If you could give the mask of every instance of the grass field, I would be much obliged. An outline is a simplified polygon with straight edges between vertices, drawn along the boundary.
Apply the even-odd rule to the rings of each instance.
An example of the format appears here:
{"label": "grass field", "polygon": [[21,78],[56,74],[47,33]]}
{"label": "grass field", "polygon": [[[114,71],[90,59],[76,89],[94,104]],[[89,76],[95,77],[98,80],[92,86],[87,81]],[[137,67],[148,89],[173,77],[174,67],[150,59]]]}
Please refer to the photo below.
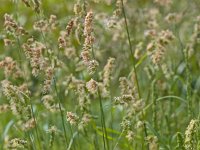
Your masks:
{"label": "grass field", "polygon": [[1,0],[0,5],[0,150],[127,150],[200,150],[200,60],[200,0],[194,0]]}

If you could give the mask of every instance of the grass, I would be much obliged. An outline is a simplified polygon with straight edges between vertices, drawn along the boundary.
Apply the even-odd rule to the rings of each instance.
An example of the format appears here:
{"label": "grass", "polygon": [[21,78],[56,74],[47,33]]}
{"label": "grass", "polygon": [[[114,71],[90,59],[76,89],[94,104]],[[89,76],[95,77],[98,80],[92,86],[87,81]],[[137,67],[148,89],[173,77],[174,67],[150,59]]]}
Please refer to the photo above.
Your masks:
{"label": "grass", "polygon": [[67,1],[63,0],[32,0],[2,0],[0,7],[0,134],[0,149],[4,150],[11,149],[44,150],[48,149],[57,150],[82,150],[86,149],[105,150],[188,150],[200,150],[199,100],[200,80],[199,72],[200,24],[199,8],[200,4],[197,0],[190,1],[164,0],[74,0]]}

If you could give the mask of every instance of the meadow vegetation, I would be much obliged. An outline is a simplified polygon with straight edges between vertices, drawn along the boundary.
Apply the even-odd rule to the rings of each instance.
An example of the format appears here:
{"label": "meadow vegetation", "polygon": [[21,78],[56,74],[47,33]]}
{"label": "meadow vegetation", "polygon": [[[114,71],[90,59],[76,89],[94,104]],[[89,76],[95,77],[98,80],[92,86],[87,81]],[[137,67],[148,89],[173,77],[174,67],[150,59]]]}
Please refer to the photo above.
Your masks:
{"label": "meadow vegetation", "polygon": [[1,0],[0,9],[0,150],[137,150],[200,150],[200,70],[200,0],[194,0]]}

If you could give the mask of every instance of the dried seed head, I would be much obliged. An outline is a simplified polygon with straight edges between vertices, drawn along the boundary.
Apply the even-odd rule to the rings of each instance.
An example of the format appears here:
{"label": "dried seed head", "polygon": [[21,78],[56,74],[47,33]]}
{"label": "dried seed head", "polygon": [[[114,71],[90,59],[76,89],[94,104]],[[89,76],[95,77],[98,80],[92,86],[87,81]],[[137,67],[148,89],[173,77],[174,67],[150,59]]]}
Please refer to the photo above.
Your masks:
{"label": "dried seed head", "polygon": [[154,29],[148,29],[150,30],[146,30],[144,33],[145,38],[146,37],[155,38],[157,34],[156,30]]}
{"label": "dried seed head", "polygon": [[109,87],[110,85],[111,75],[114,67],[114,63],[115,59],[113,58],[109,58],[106,65],[105,66],[103,70],[103,82],[104,86]]}
{"label": "dried seed head", "polygon": [[120,77],[119,81],[120,83],[121,95],[127,95],[131,94],[130,90],[131,91],[130,89],[130,85],[128,81],[125,77]]}
{"label": "dried seed head", "polygon": [[13,40],[7,39],[6,38],[2,40],[4,40],[4,45],[7,46],[11,45],[15,42]]}
{"label": "dried seed head", "polygon": [[43,89],[43,94],[47,94],[50,90],[51,89],[51,85],[53,77],[54,69],[52,67],[48,67],[45,71],[45,79]]}
{"label": "dried seed head", "polygon": [[79,118],[76,114],[71,112],[67,112],[66,118],[67,116],[67,121],[72,125],[77,125],[78,123]]}
{"label": "dried seed head", "polygon": [[165,21],[170,24],[172,23],[176,23],[180,21],[181,17],[181,15],[176,13],[170,13],[165,17]]}
{"label": "dried seed head", "polygon": [[65,48],[67,46],[67,42],[66,37],[67,33],[65,31],[61,31],[60,34],[59,39],[58,37],[59,48]]}
{"label": "dried seed head", "polygon": [[22,0],[22,1],[27,7],[31,7],[30,2],[29,0]]}
{"label": "dried seed head", "polygon": [[28,33],[24,30],[24,28],[18,25],[16,21],[15,21],[11,15],[7,14],[5,14],[4,17],[4,26],[7,32],[12,33],[10,34],[18,36],[20,35],[24,35]]}
{"label": "dried seed head", "polygon": [[161,62],[164,58],[164,55],[166,50],[166,46],[174,39],[174,36],[172,32],[168,30],[164,30],[159,33],[158,32],[158,37],[153,41],[148,44],[147,49],[148,55],[150,55],[153,63],[154,64],[155,64],[157,68],[158,64],[159,66]]}
{"label": "dried seed head", "polygon": [[4,70],[5,77],[8,78],[9,76],[13,76],[13,77],[17,78],[22,76],[22,72],[15,61],[10,57],[5,57],[5,59],[1,61],[0,62],[0,68],[3,68]]}
{"label": "dried seed head", "polygon": [[122,7],[121,0],[117,0],[115,4],[116,6],[116,8],[114,12],[113,11],[113,16],[116,17],[120,16],[122,12]]}
{"label": "dried seed head", "polygon": [[80,14],[81,16],[82,11],[81,4],[80,6],[80,1],[78,1],[74,6],[74,11],[75,15],[79,16]]}
{"label": "dried seed head", "polygon": [[136,45],[136,47],[134,55],[135,58],[138,59],[141,57],[142,53],[143,44],[144,43],[140,42]]}
{"label": "dried seed head", "polygon": [[89,64],[90,59],[90,55],[89,51],[82,51],[81,54],[81,58],[83,59],[83,63],[86,65]]}
{"label": "dried seed head", "polygon": [[55,15],[50,15],[49,21],[49,25],[53,31],[54,30],[56,29],[57,21],[57,16]]}
{"label": "dried seed head", "polygon": [[124,116],[123,120],[120,125],[121,125],[122,129],[122,132],[126,132],[130,130],[131,126],[131,124],[130,120],[129,120],[125,117]]}
{"label": "dried seed head", "polygon": [[47,32],[48,30],[48,24],[47,20],[40,20],[36,22],[35,22],[33,26],[33,29],[37,31],[43,32]]}
{"label": "dried seed head", "polygon": [[30,119],[24,123],[22,128],[23,128],[24,131],[27,131],[32,129],[35,128],[36,123],[34,119],[35,118],[32,118]]}
{"label": "dried seed head", "polygon": [[91,34],[93,30],[92,26],[93,20],[93,12],[91,11],[89,12],[88,12],[85,18],[84,27],[84,35],[87,36],[91,36]]}
{"label": "dried seed head", "polygon": [[27,142],[28,141],[17,138],[13,138],[15,139],[11,139],[7,144],[7,148],[10,149],[21,149],[26,148],[27,144]]}
{"label": "dried seed head", "polygon": [[94,74],[97,69],[97,68],[99,65],[99,63],[95,60],[90,60],[88,64],[87,69],[90,75]]}
{"label": "dried seed head", "polygon": [[27,40],[27,43],[24,43],[22,46],[22,47],[24,50],[26,56],[30,61],[30,62],[32,69],[32,73],[36,78],[38,75],[40,70],[44,68],[39,68],[43,65],[40,65],[44,62],[43,60],[44,58],[42,56],[42,51],[47,48],[46,47],[43,43],[36,41],[33,40],[33,38],[31,38]]}
{"label": "dried seed head", "polygon": [[69,36],[72,31],[74,24],[74,20],[72,18],[67,25],[66,28],[66,32],[67,30],[66,34],[67,33],[66,36]]}
{"label": "dried seed head", "polygon": [[155,136],[148,136],[146,139],[149,144],[149,149],[152,150],[158,150],[159,149],[158,144],[158,138]]}
{"label": "dried seed head", "polygon": [[133,131],[129,130],[128,132],[127,130],[126,138],[127,138],[129,142],[133,141],[135,135]]}
{"label": "dried seed head", "polygon": [[40,13],[40,1],[38,0],[33,0],[34,4],[34,8],[35,12]]}
{"label": "dried seed head", "polygon": [[92,116],[90,114],[86,113],[85,113],[82,118],[80,124],[79,122],[78,128],[79,130],[83,130],[89,123],[91,120]]}
{"label": "dried seed head", "polygon": [[91,92],[93,94],[97,92],[98,87],[98,83],[94,80],[92,79],[86,83],[86,87],[90,93]]}
{"label": "dried seed head", "polygon": [[46,109],[50,111],[51,112],[58,112],[59,110],[59,105],[55,103],[55,101],[51,95],[46,95],[42,97],[42,101]]}
{"label": "dried seed head", "polygon": [[185,132],[185,144],[184,142],[185,146],[185,149],[189,150],[195,148],[193,147],[194,143],[194,138],[196,131],[197,133],[197,129],[199,126],[199,121],[197,120],[192,119],[189,124]]}

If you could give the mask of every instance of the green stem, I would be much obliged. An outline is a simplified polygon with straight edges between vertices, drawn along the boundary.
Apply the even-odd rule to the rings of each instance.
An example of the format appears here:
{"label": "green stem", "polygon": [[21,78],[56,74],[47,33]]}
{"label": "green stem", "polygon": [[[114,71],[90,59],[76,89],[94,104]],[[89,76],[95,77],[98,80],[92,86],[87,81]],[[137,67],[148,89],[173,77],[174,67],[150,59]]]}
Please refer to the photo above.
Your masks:
{"label": "green stem", "polygon": [[187,94],[186,98],[188,103],[188,114],[190,119],[192,116],[192,104],[191,97],[192,99],[191,95],[191,91],[190,80],[190,75],[189,64],[188,55],[188,51],[186,48],[185,52],[185,56],[186,70],[186,86]]}
{"label": "green stem", "polygon": [[152,110],[153,108],[153,125],[156,130],[157,128],[157,112],[156,108],[157,106],[157,102],[155,96],[155,84],[156,80],[155,79],[152,83],[152,99],[153,105]]}
{"label": "green stem", "polygon": [[59,94],[58,93],[56,82],[55,77],[53,78],[55,91],[57,96],[59,100],[59,109],[61,116],[62,125],[63,127],[65,140],[68,146],[68,143],[66,131],[64,119],[64,115],[61,107],[61,99]]}
{"label": "green stem", "polygon": [[[122,10],[124,18],[125,25],[127,34],[127,36],[129,44],[129,50],[131,55],[133,66],[135,76],[135,80],[138,93],[139,97],[139,99],[141,99],[141,95],[140,90],[138,79],[136,69],[134,56],[132,50],[132,46],[131,42],[130,35],[128,27],[127,19],[124,6],[123,0],[121,0],[122,8]],[[144,121],[144,131],[146,139],[147,137],[148,136],[146,126]],[[142,113],[143,121],[145,120],[145,116],[143,112]],[[149,149],[148,143],[147,145],[147,150]]]}
{"label": "green stem", "polygon": [[130,38],[130,35],[128,27],[127,19],[125,11],[124,6],[123,0],[121,0],[122,6],[122,10],[124,18],[125,26],[127,34],[128,41],[129,43],[129,50],[130,52],[133,65],[133,69],[134,71],[136,84],[139,96],[140,99],[141,97],[140,90],[138,80],[136,69],[135,65],[135,61],[134,56],[132,50],[132,46]]}
{"label": "green stem", "polygon": [[[98,87],[98,92],[100,107],[101,112],[102,126],[103,130],[104,129],[106,141],[107,146],[108,150],[109,150],[109,143],[107,133],[105,121],[103,107],[102,102],[102,98],[101,97],[99,88]],[[104,135],[103,136],[104,138]]]}

